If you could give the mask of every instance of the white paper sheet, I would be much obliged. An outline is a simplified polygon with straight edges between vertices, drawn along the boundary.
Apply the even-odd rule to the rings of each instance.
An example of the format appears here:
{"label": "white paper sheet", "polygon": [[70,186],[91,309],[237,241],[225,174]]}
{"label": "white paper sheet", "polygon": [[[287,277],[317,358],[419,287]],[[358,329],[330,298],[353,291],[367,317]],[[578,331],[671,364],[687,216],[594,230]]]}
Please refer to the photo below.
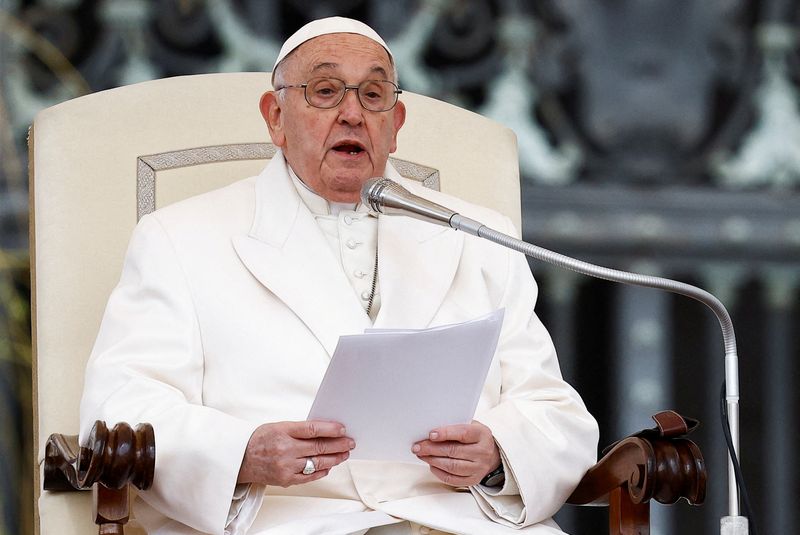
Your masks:
{"label": "white paper sheet", "polygon": [[411,451],[412,443],[426,438],[433,428],[444,425],[466,423],[472,420],[497,344],[505,311],[500,310],[468,322],[419,330],[369,330],[361,335],[341,336],[307,419],[339,421],[347,427],[347,433],[357,442],[350,458],[362,459],[421,462]]}

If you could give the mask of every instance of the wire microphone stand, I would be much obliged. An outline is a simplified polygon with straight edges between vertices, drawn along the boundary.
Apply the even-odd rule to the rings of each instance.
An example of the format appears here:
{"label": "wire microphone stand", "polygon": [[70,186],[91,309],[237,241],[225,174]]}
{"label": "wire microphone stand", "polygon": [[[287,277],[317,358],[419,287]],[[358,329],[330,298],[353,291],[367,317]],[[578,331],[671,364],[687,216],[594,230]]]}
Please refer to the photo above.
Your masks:
{"label": "wire microphone stand", "polygon": [[[681,282],[659,277],[633,273],[599,266],[563,255],[523,241],[497,231],[456,213],[450,220],[450,227],[483,238],[541,261],[582,274],[614,282],[664,290],[686,296],[702,303],[712,310],[719,322],[722,332],[725,350],[725,399],[731,439],[734,454],[739,458],[739,389],[738,356],[734,330],[731,318],[726,308],[715,296],[700,288]],[[747,535],[747,518],[740,515],[740,502],[735,467],[731,454],[728,458],[728,516],[721,518],[720,531],[721,535]]]}
{"label": "wire microphone stand", "polygon": [[728,415],[722,426],[727,424],[726,435],[729,449],[728,462],[728,514],[720,519],[720,535],[748,535],[748,518],[741,515],[739,489],[742,481],[737,482],[737,475],[741,478],[739,448],[739,377],[737,348],[733,324],[727,309],[715,296],[703,289],[681,282],[659,277],[633,273],[600,266],[572,258],[526,242],[495,230],[426,199],[416,196],[398,184],[388,179],[378,178],[367,181],[362,188],[362,202],[376,212],[389,215],[404,215],[446,226],[483,238],[541,261],[582,274],[614,282],[662,290],[686,296],[700,302],[710,308],[717,318],[722,331],[725,353],[724,412]]}

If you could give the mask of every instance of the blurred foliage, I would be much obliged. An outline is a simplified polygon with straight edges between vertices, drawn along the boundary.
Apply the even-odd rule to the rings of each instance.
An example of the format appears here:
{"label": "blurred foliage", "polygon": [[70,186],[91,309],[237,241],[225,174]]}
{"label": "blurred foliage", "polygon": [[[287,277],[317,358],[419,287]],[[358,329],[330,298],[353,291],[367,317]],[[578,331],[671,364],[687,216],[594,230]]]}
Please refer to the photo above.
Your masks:
{"label": "blurred foliage", "polygon": [[33,499],[31,469],[33,465],[32,432],[32,379],[31,370],[32,358],[30,316],[30,285],[28,251],[10,251],[0,249],[0,401],[0,504],[0,534],[15,534],[24,535],[32,533],[33,519]]}

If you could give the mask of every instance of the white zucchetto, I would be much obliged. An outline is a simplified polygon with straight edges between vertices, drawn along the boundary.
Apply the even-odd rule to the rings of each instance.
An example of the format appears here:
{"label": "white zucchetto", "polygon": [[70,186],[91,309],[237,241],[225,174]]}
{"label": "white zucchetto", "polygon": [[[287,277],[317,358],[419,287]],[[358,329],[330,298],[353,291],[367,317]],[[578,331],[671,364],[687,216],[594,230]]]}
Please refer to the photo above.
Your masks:
{"label": "white zucchetto", "polygon": [[274,73],[281,61],[287,57],[291,52],[304,43],[309,40],[323,35],[341,33],[351,33],[364,36],[380,44],[387,52],[393,65],[394,60],[392,54],[384,40],[370,27],[364,23],[353,19],[341,17],[330,17],[312,21],[303,26],[293,34],[283,43],[272,69],[274,83]]}

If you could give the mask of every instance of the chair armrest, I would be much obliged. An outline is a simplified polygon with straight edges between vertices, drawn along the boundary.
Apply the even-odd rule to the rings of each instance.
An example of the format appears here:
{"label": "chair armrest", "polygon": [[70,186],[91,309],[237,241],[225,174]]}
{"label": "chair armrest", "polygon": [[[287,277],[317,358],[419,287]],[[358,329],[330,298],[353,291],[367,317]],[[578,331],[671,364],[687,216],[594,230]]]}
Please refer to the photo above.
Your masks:
{"label": "chair armrest", "polygon": [[153,427],[149,424],[139,424],[134,431],[127,423],[118,423],[110,432],[103,421],[96,421],[84,446],[78,446],[78,436],[73,435],[51,434],[46,443],[43,488],[47,491],[73,491],[92,490],[93,516],[101,534],[124,534],[123,526],[129,519],[129,494],[131,485],[141,490],[146,490],[152,486],[154,476],[155,456],[155,441]]}
{"label": "chair armrest", "polygon": [[702,504],[705,498],[707,475],[705,462],[698,446],[690,440],[683,438],[672,438],[650,439],[638,437],[629,437],[619,442],[594,466],[587,472],[566,503],[578,505],[607,503],[608,494],[620,486],[626,489],[633,504],[645,503],[653,499],[664,504],[672,504],[682,498],[692,505]]}
{"label": "chair armrest", "polygon": [[589,469],[566,503],[576,505],[609,505],[609,526],[611,535],[649,535],[649,503],[652,498],[663,504],[673,504],[682,498],[692,505],[701,505],[705,500],[707,476],[706,466],[701,451],[695,443],[684,437],[696,427],[698,422],[681,416],[672,411],[664,411],[652,417],[658,423],[656,428],[641,431],[614,444],[596,465]]}
{"label": "chair armrest", "polygon": [[139,424],[134,431],[127,423],[117,423],[110,432],[103,421],[96,421],[84,446],[78,447],[78,437],[59,434],[51,434],[46,443],[43,490],[56,491],[89,490],[95,482],[112,489],[121,489],[130,483],[142,490],[147,490],[152,485],[155,465],[155,441],[153,427],[149,424]]}

